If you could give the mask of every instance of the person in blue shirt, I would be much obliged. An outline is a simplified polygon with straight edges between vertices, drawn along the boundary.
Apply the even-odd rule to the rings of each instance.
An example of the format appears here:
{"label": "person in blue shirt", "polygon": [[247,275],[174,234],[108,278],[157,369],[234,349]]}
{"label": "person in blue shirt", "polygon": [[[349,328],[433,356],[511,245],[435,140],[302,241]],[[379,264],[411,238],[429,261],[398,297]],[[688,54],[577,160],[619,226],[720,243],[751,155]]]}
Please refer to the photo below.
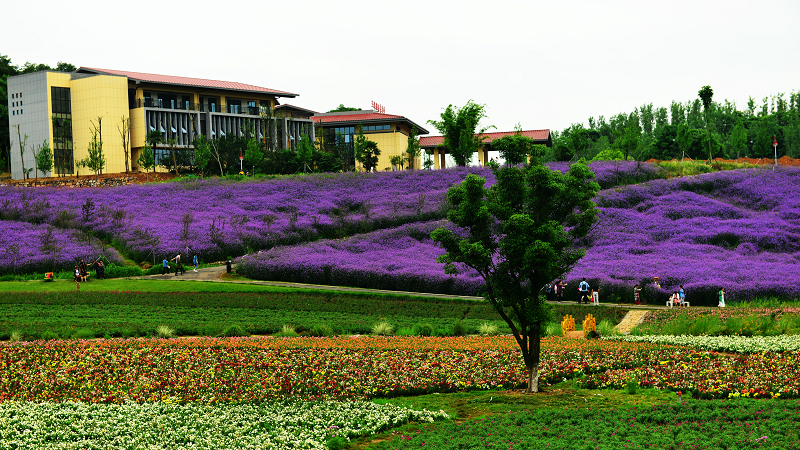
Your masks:
{"label": "person in blue shirt", "polygon": [[197,254],[196,254],[193,256],[194,272],[197,272],[197,267],[198,269],[199,262]]}
{"label": "person in blue shirt", "polygon": [[680,288],[678,292],[680,303],[683,304],[685,303],[685,293],[684,289],[682,285],[680,285]]}
{"label": "person in blue shirt", "polygon": [[168,261],[165,257],[162,262],[162,276],[163,276],[170,272],[169,263]]}
{"label": "person in blue shirt", "polygon": [[579,290],[581,294],[581,296],[578,302],[579,304],[583,302],[587,303],[588,304],[589,303],[588,294],[589,289],[589,285],[586,281],[584,277],[579,285]]}

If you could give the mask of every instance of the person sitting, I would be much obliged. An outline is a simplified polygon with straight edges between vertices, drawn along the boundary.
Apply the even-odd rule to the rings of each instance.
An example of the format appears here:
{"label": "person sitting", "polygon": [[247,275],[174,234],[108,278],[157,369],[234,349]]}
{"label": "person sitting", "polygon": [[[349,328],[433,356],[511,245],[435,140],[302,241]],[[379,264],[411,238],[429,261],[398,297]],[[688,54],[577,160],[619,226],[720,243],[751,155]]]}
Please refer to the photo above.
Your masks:
{"label": "person sitting", "polygon": [[680,301],[679,297],[678,292],[674,292],[669,298],[666,304],[670,309],[674,307],[675,306],[680,306]]}
{"label": "person sitting", "polygon": [[81,274],[79,268],[79,266],[75,266],[74,275],[74,281],[76,282],[80,282],[81,280]]}

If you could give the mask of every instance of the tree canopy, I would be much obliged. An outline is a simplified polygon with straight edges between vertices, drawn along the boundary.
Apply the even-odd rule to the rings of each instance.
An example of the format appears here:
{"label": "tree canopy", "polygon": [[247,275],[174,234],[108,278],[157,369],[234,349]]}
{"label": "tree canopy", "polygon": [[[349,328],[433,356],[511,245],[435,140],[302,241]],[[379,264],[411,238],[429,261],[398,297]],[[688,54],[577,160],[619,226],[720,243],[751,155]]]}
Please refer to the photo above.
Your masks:
{"label": "tree canopy", "polygon": [[327,113],[341,112],[356,111],[360,111],[360,108],[351,107],[347,107],[342,104],[340,104],[337,108],[327,111]]}
{"label": "tree canopy", "polygon": [[430,236],[447,251],[436,260],[444,264],[446,273],[456,273],[466,266],[477,272],[485,282],[484,296],[508,325],[521,350],[528,373],[528,392],[538,392],[540,345],[543,329],[549,321],[550,311],[540,291],[545,284],[563,276],[585,253],[581,245],[596,220],[597,210],[592,200],[600,188],[584,161],[572,165],[566,174],[552,170],[541,163],[538,155],[534,155],[530,165],[506,167],[493,166],[497,184],[487,188],[485,179],[471,174],[459,185],[449,188],[447,198],[452,208],[447,217],[460,232],[444,227],[437,228]]}
{"label": "tree canopy", "polygon": [[435,127],[444,137],[443,145],[459,166],[466,166],[481,145],[484,138],[481,135],[494,126],[479,127],[480,120],[486,117],[486,106],[475,103],[471,99],[466,105],[460,108],[451,104],[440,115],[441,121],[428,120],[428,123]]}

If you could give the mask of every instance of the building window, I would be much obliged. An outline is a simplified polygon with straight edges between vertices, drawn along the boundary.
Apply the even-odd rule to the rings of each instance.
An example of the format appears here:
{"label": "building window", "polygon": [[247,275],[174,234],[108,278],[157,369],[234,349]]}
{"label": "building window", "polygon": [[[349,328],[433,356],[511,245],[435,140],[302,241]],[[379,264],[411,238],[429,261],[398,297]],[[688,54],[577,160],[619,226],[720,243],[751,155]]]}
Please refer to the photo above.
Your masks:
{"label": "building window", "polygon": [[23,104],[22,100],[21,102],[20,100],[19,105],[22,106]]}
{"label": "building window", "polygon": [[391,126],[389,125],[374,125],[372,126],[364,126],[363,129],[365,132],[368,131],[377,131],[390,130]]}
{"label": "building window", "polygon": [[53,146],[55,173],[60,174],[70,174],[74,173],[74,169],[71,115],[71,96],[69,88],[55,87],[51,87],[52,118],[53,122]]}

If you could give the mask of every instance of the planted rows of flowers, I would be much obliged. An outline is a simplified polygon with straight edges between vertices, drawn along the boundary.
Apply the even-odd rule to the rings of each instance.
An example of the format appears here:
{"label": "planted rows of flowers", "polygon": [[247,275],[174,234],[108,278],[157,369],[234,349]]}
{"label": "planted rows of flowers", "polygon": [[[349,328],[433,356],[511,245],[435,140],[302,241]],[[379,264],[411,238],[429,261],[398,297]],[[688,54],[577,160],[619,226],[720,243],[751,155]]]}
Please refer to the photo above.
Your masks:
{"label": "planted rows of flowers", "polygon": [[[38,224],[53,224],[61,228],[80,228],[104,236],[120,250],[139,261],[146,260],[152,249],[160,257],[180,251],[188,246],[204,260],[220,259],[280,244],[293,244],[321,238],[332,238],[419,221],[444,218],[443,202],[447,188],[462,181],[468,173],[477,173],[493,182],[492,172],[485,168],[467,167],[433,171],[405,171],[368,174],[317,174],[249,182],[230,182],[211,179],[159,184],[122,186],[110,188],[71,190],[45,187],[27,188],[0,187],[0,220],[17,220]],[[650,164],[596,162],[591,164],[601,187],[658,177],[658,170]],[[567,170],[566,164],[553,164],[556,169]],[[10,270],[7,265],[0,264],[0,273]],[[73,259],[79,255],[66,252]]]}
{"label": "planted rows of flowers", "polygon": [[[17,401],[151,402],[155,401],[215,403],[289,399],[300,400],[328,400],[361,399],[459,390],[522,386],[525,379],[524,366],[512,337],[487,338],[475,337],[456,338],[358,337],[332,338],[212,338],[157,340],[60,341],[0,344],[0,401]],[[545,386],[579,376],[587,386],[618,387],[634,376],[643,386],[696,391],[698,395],[722,396],[759,390],[760,395],[798,397],[798,352],[769,353],[730,356],[655,344],[606,341],[584,341],[548,338],[543,341],[541,384]]]}
{"label": "planted rows of flowers", "polygon": [[[100,256],[105,256],[108,261],[118,264],[124,263],[118,252],[112,248],[105,248],[101,242],[75,230],[67,230],[55,228],[48,225],[38,225],[17,221],[1,221],[2,230],[0,234],[0,273],[13,273],[48,272],[53,271],[54,263],[57,271],[74,267],[82,258],[90,263]],[[48,228],[52,229],[51,242],[55,245],[49,250],[43,247],[43,238],[47,232]]]}
{"label": "planted rows of flowers", "polygon": [[418,411],[388,404],[380,405],[365,401],[317,402],[207,405],[199,404],[142,403],[106,404],[66,402],[62,403],[0,402],[0,440],[2,448],[51,448],[74,449],[143,448],[196,449],[327,449],[326,441],[338,437],[347,440],[354,437],[371,434],[412,421],[426,423],[449,418],[444,412]]}
{"label": "planted rows of flowers", "polygon": [[[597,199],[601,212],[586,255],[566,278],[569,286],[565,291],[568,299],[578,298],[577,284],[583,278],[600,281],[602,301],[633,301],[633,286],[640,283],[645,289],[642,295],[647,303],[662,303],[682,284],[692,306],[717,305],[717,288],[726,287],[729,299],[744,300],[759,296],[800,298],[800,271],[795,270],[800,261],[800,169],[785,168],[778,170],[750,169],[715,173],[682,179],[660,180],[602,191]],[[244,259],[242,269],[248,276],[265,279],[312,279],[316,282],[371,287],[382,285],[431,292],[477,295],[481,280],[467,269],[457,277],[444,276],[442,265],[434,261],[443,251],[426,236],[439,223],[429,222],[376,232],[340,241],[322,240],[300,246],[276,248]],[[654,288],[652,276],[660,276],[662,288]]]}
{"label": "planted rows of flowers", "polygon": [[668,335],[644,335],[640,336],[630,335],[623,336],[612,336],[603,338],[608,340],[628,342],[641,342],[691,347],[703,350],[713,351],[743,353],[782,352],[800,352],[800,335],[758,336],[749,337],[741,336],[698,336],[682,335],[678,336]]}

